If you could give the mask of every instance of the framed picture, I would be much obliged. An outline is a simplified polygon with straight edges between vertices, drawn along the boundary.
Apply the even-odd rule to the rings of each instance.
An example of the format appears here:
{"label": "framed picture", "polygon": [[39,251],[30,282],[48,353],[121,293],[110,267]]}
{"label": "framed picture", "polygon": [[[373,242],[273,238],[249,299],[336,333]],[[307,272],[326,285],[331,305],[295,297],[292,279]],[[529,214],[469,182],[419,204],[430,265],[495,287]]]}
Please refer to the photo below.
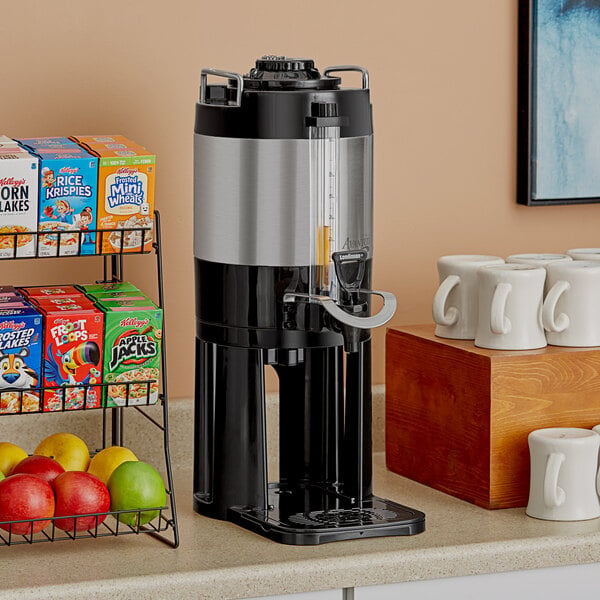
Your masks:
{"label": "framed picture", "polygon": [[519,203],[529,205],[547,205],[600,202],[600,0],[519,0],[519,80],[518,105],[517,199]]}

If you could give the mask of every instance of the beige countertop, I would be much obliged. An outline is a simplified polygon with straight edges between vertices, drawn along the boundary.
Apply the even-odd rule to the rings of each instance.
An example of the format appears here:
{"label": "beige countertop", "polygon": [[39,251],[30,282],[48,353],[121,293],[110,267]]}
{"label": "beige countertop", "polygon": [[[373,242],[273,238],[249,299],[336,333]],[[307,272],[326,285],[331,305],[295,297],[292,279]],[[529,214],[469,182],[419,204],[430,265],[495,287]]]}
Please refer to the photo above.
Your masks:
{"label": "beige countertop", "polygon": [[300,547],[280,545],[229,523],[209,519],[193,513],[191,497],[191,472],[178,468],[175,478],[177,506],[181,544],[176,550],[144,534],[20,546],[0,547],[0,598],[94,599],[147,598],[239,598],[486,573],[600,561],[600,519],[573,523],[544,522],[528,518],[522,509],[488,511],[403,478],[386,470],[382,454],[376,454],[374,463],[375,493],[423,511],[427,514],[427,531],[414,537],[390,537],[331,543],[320,546]]}

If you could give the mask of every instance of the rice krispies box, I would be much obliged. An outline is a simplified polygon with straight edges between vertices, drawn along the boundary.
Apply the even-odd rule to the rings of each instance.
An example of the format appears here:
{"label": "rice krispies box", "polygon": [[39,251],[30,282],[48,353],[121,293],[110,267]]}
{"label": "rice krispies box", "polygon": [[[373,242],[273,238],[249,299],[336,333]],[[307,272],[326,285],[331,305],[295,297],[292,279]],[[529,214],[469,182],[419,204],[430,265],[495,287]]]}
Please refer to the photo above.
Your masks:
{"label": "rice krispies box", "polygon": [[10,388],[26,389],[41,386],[41,374],[43,349],[42,336],[43,330],[42,315],[30,305],[12,309],[0,308],[0,413],[38,412],[40,405],[39,393],[32,391],[23,392],[11,391],[2,391]]}
{"label": "rice krispies box", "polygon": [[35,256],[36,240],[36,235],[2,235],[12,233],[25,234],[29,232],[36,232],[38,224],[38,193],[39,159],[18,147],[6,150],[0,151],[0,258],[7,258],[15,256],[15,238],[16,240],[16,257]]}
{"label": "rice krispies box", "polygon": [[[96,229],[98,169],[98,159],[77,147],[73,152],[65,152],[36,149],[36,155],[40,158],[39,173],[39,230],[53,233],[39,236],[39,256],[77,255],[81,245],[81,254],[94,254],[96,250],[96,236],[88,231]],[[57,248],[60,241],[60,254]],[[66,232],[59,235],[58,231]]]}
{"label": "rice krispies box", "polygon": [[[98,228],[103,230],[120,229],[138,229],[138,231],[112,232],[102,236],[101,248],[103,253],[126,252],[139,252],[142,245],[146,251],[151,250],[153,237],[152,233],[154,210],[155,166],[155,155],[130,141],[131,145],[123,149],[111,149],[100,146],[84,146],[99,159],[98,185]],[[90,136],[75,136],[74,139],[85,145],[85,140]],[[115,138],[118,136],[105,136]]]}
{"label": "rice krispies box", "polygon": [[[159,381],[162,341],[162,310],[156,307],[140,308],[131,308],[125,311],[114,311],[107,307],[102,307],[105,320],[105,347],[103,369],[105,383],[114,383],[105,387],[105,406],[109,407],[129,405],[154,404],[158,401]],[[150,384],[136,383],[129,386],[129,393],[127,386],[119,383],[134,381],[139,381],[156,380]]]}
{"label": "rice krispies box", "polygon": [[102,382],[103,326],[104,316],[102,312],[95,308],[74,309],[64,306],[45,306],[39,308],[44,314],[44,386],[63,386],[81,383],[92,386],[87,388],[79,387],[44,391],[43,411],[54,411],[63,409],[63,399],[65,410],[84,408],[84,401],[87,408],[100,407],[102,402],[102,388],[93,384]]}

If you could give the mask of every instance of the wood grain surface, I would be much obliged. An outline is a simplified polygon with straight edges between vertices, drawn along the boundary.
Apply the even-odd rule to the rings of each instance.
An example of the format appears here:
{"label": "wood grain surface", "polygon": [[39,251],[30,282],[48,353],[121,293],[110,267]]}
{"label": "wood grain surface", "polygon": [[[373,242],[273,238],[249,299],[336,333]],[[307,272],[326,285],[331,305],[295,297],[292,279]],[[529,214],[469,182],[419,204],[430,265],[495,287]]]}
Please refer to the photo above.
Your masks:
{"label": "wood grain surface", "polygon": [[389,469],[402,475],[486,508],[503,508],[527,505],[529,482],[529,457],[527,436],[530,431],[544,427],[563,426],[591,427],[600,423],[600,349],[571,349],[555,347],[532,351],[494,351],[476,348],[472,342],[435,338],[433,325],[416,325],[388,329],[386,340],[386,461]]}

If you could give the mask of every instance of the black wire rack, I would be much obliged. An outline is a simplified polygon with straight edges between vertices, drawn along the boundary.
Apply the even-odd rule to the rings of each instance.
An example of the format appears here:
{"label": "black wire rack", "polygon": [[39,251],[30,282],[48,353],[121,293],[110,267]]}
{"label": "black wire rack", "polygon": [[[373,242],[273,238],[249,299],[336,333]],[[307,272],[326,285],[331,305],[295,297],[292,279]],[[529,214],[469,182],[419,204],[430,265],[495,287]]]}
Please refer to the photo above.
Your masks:
{"label": "black wire rack", "polygon": [[[175,548],[180,544],[169,445],[166,344],[164,311],[163,312],[161,367],[161,379],[38,387],[26,389],[8,388],[0,390],[0,417],[16,414],[46,414],[74,410],[102,410],[102,445],[124,445],[124,410],[136,410],[161,431],[165,463],[167,504],[161,507],[80,515],[63,515],[46,519],[0,522],[0,546],[22,544],[147,533]],[[124,265],[123,256],[131,254],[148,254],[154,250],[156,258],[158,306],[164,309],[163,272],[161,242],[160,212],[154,211],[154,228],[130,228],[81,231],[76,230],[23,232],[0,232],[0,260],[8,258],[1,253],[9,245],[11,252],[9,259],[65,258],[69,256],[103,256],[103,278],[97,283],[118,283],[123,281]],[[89,398],[94,395],[102,397],[101,389],[109,387],[124,388],[123,406],[107,407]],[[57,235],[56,254],[52,256],[39,255],[39,237]],[[35,238],[35,254],[31,256],[17,256],[18,238],[23,235]],[[94,254],[83,254],[81,240],[85,232],[97,235]],[[77,249],[69,254],[61,254],[64,235],[77,235]],[[103,251],[104,236],[117,232],[121,235],[119,244],[110,251]],[[128,232],[138,232],[145,241],[135,248],[128,246],[124,236]],[[59,402],[50,410],[43,410],[43,395],[50,392],[59,396]],[[155,389],[159,392],[157,402],[161,407],[159,418],[148,412],[149,405],[154,403]],[[140,525],[140,514],[157,510],[157,516],[147,524]],[[120,521],[118,516],[130,512],[137,526],[132,526]],[[64,531],[57,526],[57,522],[72,519],[73,531]],[[7,396],[15,410],[2,412],[3,401]],[[6,236],[12,238],[12,245],[1,243]],[[91,517],[91,526],[82,520]],[[153,245],[147,249],[150,239]],[[77,401],[71,402],[73,394]]]}

